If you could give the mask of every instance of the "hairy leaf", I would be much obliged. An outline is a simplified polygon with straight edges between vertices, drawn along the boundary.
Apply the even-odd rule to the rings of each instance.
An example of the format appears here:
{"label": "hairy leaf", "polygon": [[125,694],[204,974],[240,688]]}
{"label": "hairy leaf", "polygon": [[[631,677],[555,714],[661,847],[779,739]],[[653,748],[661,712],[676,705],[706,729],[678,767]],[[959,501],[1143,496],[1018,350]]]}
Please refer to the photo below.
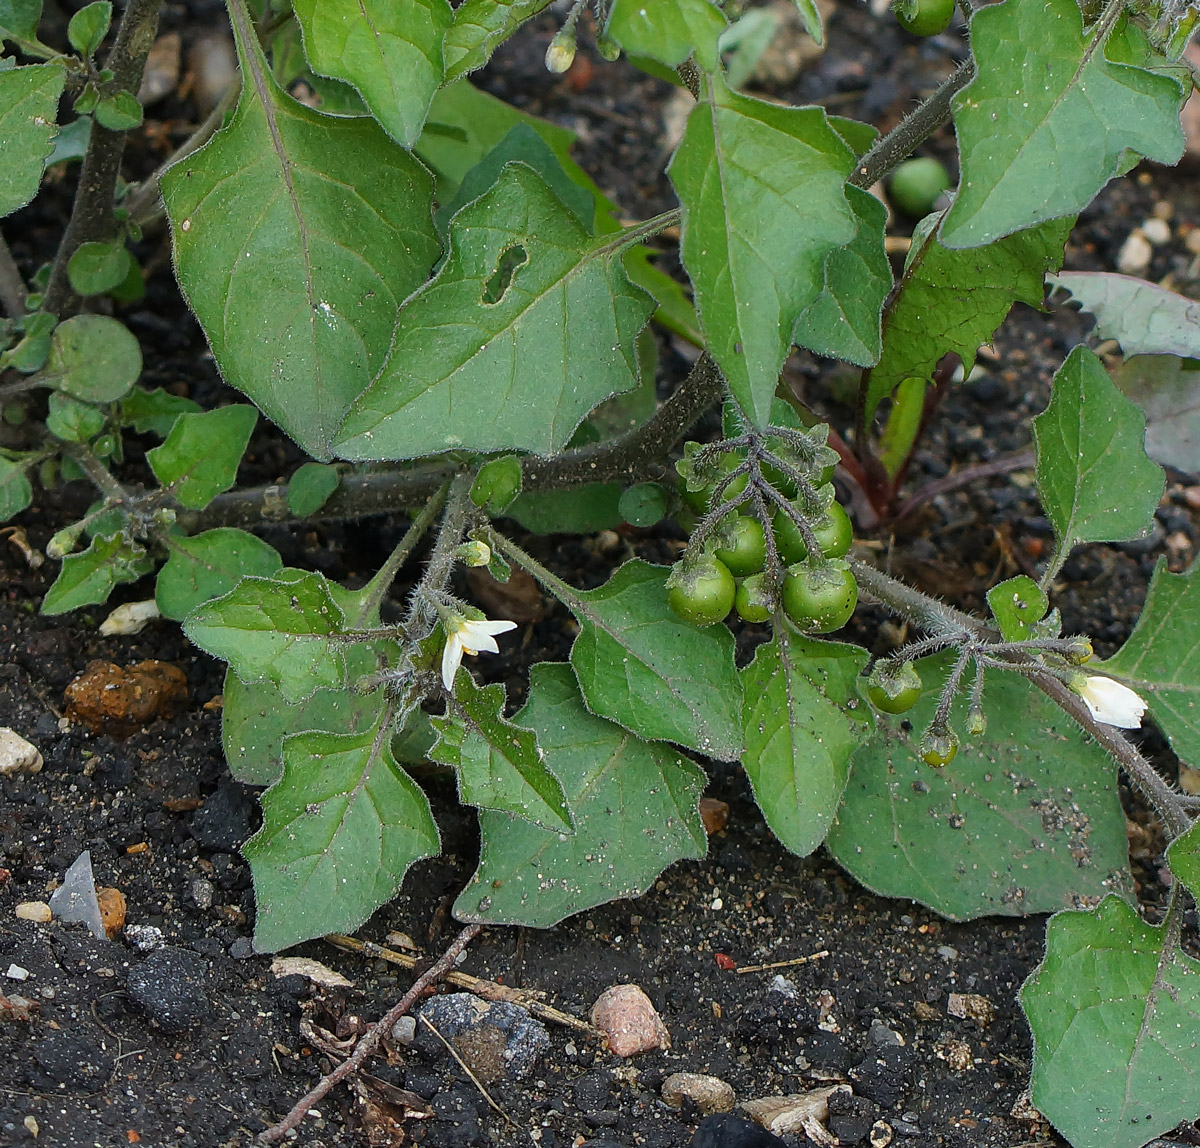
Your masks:
{"label": "hairy leaf", "polygon": [[153,433],[162,438],[166,437],[180,414],[200,412],[202,408],[191,399],[174,395],[159,387],[150,392],[140,388],[136,388],[121,401],[120,412],[121,421],[131,426],[138,434]]}
{"label": "hairy leaf", "polygon": [[115,585],[135,581],[153,568],[153,561],[139,544],[130,541],[119,533],[110,537],[96,536],[86,551],[65,557],[59,575],[42,600],[41,613],[48,616],[62,614],[81,607],[105,602]]}
{"label": "hairy leaf", "polygon": [[648,739],[671,741],[718,759],[735,760],[742,750],[741,687],[733,660],[733,637],[723,625],[700,629],[680,620],[667,606],[666,569],[634,559],[621,566],[603,586],[589,592],[573,592],[564,599],[582,627],[569,655],[589,709]]}
{"label": "hairy leaf", "polygon": [[287,485],[287,498],[289,510],[298,518],[306,518],[314,514],[322,507],[337,488],[340,481],[339,472],[335,467],[318,463],[305,463],[293,474]]}
{"label": "hairy leaf", "polygon": [[867,400],[868,418],[897,385],[908,377],[928,378],[944,354],[957,353],[968,370],[980,345],[989,340],[1016,301],[1040,308],[1044,294],[1043,281],[1045,270],[1059,266],[1073,220],[1055,220],[966,251],[948,248],[938,240],[936,216],[919,226],[901,281],[884,314],[882,357],[870,373]]}
{"label": "hairy leaf", "polygon": [[1146,925],[1129,905],[1116,896],[1106,898],[1093,912],[1060,912],[1048,924],[1045,958],[1022,988],[1020,998],[1034,1037],[1034,1063],[1031,1084],[1032,1102],[1076,1148],[1135,1148],[1200,1114],[1200,1066],[1195,1055],[1200,1039],[1200,963],[1180,952],[1177,929]]}
{"label": "hairy leaf", "polygon": [[854,720],[844,711],[853,698],[856,702],[855,681],[867,660],[866,651],[855,646],[809,639],[795,634],[786,624],[776,623],[773,641],[759,646],[752,663],[740,671],[744,693],[743,714],[746,748],[742,762],[768,826],[786,848],[801,856],[809,855],[826,837],[845,788],[850,756],[869,731],[869,721]]}
{"label": "hairy leaf", "polygon": [[[33,199],[41,183],[44,162],[52,150],[56,127],[58,102],[64,88],[66,72],[60,64],[37,64],[0,71],[0,217],[8,215]],[[6,31],[0,23],[0,32]]]}
{"label": "hairy leaf", "polygon": [[411,148],[421,133],[432,98],[443,79],[443,39],[454,15],[447,0],[295,0],[294,9],[304,34],[305,52],[315,71],[351,84],[358,90],[375,119],[400,145]]}
{"label": "hairy leaf", "polygon": [[4,39],[36,41],[42,10],[42,0],[0,0],[0,42]]}
{"label": "hairy leaf", "polygon": [[439,852],[440,838],[425,795],[394,760],[388,730],[378,725],[359,734],[306,733],[291,737],[284,743],[284,776],[262,796],[264,825],[242,849],[253,872],[257,907],[254,947],[268,953],[329,932],[352,932],[398,892],[405,872],[415,861]]}
{"label": "hairy leaf", "polygon": [[244,83],[232,122],[200,150],[186,157],[162,176],[162,192],[172,225],[177,277],[206,334],[223,375],[312,456],[328,458],[330,438],[352,400],[366,387],[387,353],[396,312],[402,300],[424,280],[439,248],[431,217],[431,182],[425,170],[369,119],[325,117],[292,100],[274,83],[255,40],[242,34],[240,7],[232,8]]}
{"label": "hairy leaf", "polygon": [[[1176,163],[1184,152],[1178,113],[1184,92],[1178,77],[1110,59],[1106,21],[1085,32],[1082,13],[1074,0],[1009,0],[977,9],[971,19],[971,42],[977,62],[977,76],[954,100],[954,115],[962,168],[958,194],[942,225],[941,242],[952,247],[977,247],[1043,221],[1074,216],[1087,205],[1110,179],[1128,167],[1128,151],[1168,164]],[[1146,49],[1138,63],[1162,62]]]}
{"label": "hairy leaf", "polygon": [[1171,574],[1160,560],[1154,572],[1141,616],[1130,638],[1113,657],[1099,665],[1103,673],[1123,681],[1146,699],[1152,717],[1168,738],[1177,755],[1190,764],[1200,766],[1200,564],[1195,564],[1184,574]]}
{"label": "hairy leaf", "polygon": [[141,373],[142,359],[138,340],[120,321],[102,315],[84,314],[73,317],[55,327],[45,368],[45,382],[77,399],[97,403],[114,401],[128,394]]}
{"label": "hairy leaf", "polygon": [[28,464],[11,460],[0,455],[0,522],[6,522],[28,507],[32,500],[32,487],[27,474]]}
{"label": "hairy leaf", "polygon": [[1053,380],[1051,400],[1046,410],[1032,421],[1037,458],[1037,487],[1042,505],[1055,530],[1060,561],[1074,546],[1087,542],[1128,540],[1146,532],[1166,483],[1162,469],[1148,459],[1144,449],[1145,419],[1138,407],[1117,390],[1095,353],[1080,345],[1073,350]]}
{"label": "hairy leaf", "polygon": [[620,244],[605,238],[591,239],[536,172],[522,164],[509,164],[491,192],[462,209],[450,223],[450,255],[434,281],[410,299],[398,316],[391,354],[379,377],[354,405],[337,440],[335,449],[344,458],[364,460],[410,458],[451,449],[482,451],[519,449],[547,455],[561,450],[590,409],[611,395],[631,389],[638,381],[635,339],[654,308],[651,299],[629,282],[619,262]]}
{"label": "hairy leaf", "polygon": [[709,0],[657,0],[653,4],[642,0],[613,0],[605,33],[632,56],[646,57],[674,68],[694,54],[700,67],[714,73],[719,67],[717,42],[726,25],[726,20],[720,9]]}
{"label": "hairy leaf", "polygon": [[1200,358],[1200,303],[1148,281],[1115,273],[1089,272],[1064,272],[1046,277],[1049,288],[1067,291],[1082,309],[1096,317],[1095,333],[1100,339],[1116,339],[1126,357],[1147,354],[1163,354]]}
{"label": "hairy leaf", "polygon": [[1188,474],[1200,473],[1200,365],[1197,361],[1164,354],[1139,354],[1126,359],[1110,372],[1117,388],[1141,408],[1146,418],[1145,448],[1148,456],[1162,466],[1175,468]]}
{"label": "hairy leaf", "polygon": [[552,0],[464,0],[454,11],[452,23],[444,35],[445,83],[485,66],[494,50],[510,36],[522,23],[549,6]]}
{"label": "hairy leaf", "polygon": [[559,780],[547,766],[533,731],[504,720],[505,690],[499,683],[478,688],[467,671],[457,675],[453,702],[448,703],[448,716],[431,720],[440,738],[431,751],[431,758],[457,770],[460,800],[478,808],[508,812],[550,831],[573,831],[573,822]]}
{"label": "hairy leaf", "polygon": [[[987,734],[966,740],[951,763],[937,770],[925,765],[916,751],[917,740],[932,718],[938,701],[934,684],[943,678],[950,660],[942,655],[917,666],[929,692],[902,718],[877,717],[875,736],[854,754],[844,801],[826,844],[836,859],[861,883],[882,895],[911,898],[954,920],[994,914],[1011,916],[1050,911],[1129,886],[1125,821],[1117,795],[1115,767],[1102,749],[1082,736],[1061,710],[1017,674],[991,673],[984,695]],[[959,697],[952,719],[960,731],[965,725],[967,699]]]}
{"label": "hairy leaf", "polygon": [[561,781],[575,821],[575,835],[544,829],[508,814],[483,809],[480,815],[482,843],[479,867],[455,904],[453,913],[461,920],[550,927],[570,915],[617,898],[637,896],[673,861],[704,856],[708,843],[696,807],[706,779],[701,770],[665,745],[647,743],[615,724],[587,712],[569,666],[541,662],[531,672],[529,700],[513,720],[534,731],[550,767]]}
{"label": "hairy leaf", "polygon": [[713,76],[707,97],[695,106],[669,171],[683,208],[682,254],[710,351],[719,364],[737,401],[756,424],[764,426],[797,320],[825,289],[825,260],[832,250],[854,240],[859,224],[842,190],[855,156],[819,108],[785,108],[741,96]]}
{"label": "hairy leaf", "polygon": [[158,607],[163,616],[180,621],[193,609],[232,590],[241,577],[251,575],[269,577],[282,567],[282,561],[277,551],[266,542],[243,530],[232,528],[216,528],[192,536],[173,534],[165,540],[170,555],[157,577],[155,595]]}
{"label": "hairy leaf", "polygon": [[216,410],[178,415],[163,443],[147,452],[146,457],[156,477],[164,487],[168,487],[181,505],[190,509],[202,509],[218,495],[234,485],[238,466],[257,422],[258,412],[249,404],[233,404]]}

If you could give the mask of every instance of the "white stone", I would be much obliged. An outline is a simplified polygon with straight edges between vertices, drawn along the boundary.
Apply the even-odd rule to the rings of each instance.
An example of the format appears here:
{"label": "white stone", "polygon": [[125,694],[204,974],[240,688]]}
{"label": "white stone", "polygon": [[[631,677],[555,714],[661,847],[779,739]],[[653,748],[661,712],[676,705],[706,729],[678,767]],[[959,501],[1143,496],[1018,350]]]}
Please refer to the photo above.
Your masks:
{"label": "white stone", "polygon": [[0,776],[10,777],[20,773],[35,774],[43,768],[44,760],[37,748],[9,727],[0,727]]}
{"label": "white stone", "polygon": [[1142,275],[1149,269],[1152,253],[1152,247],[1140,229],[1134,229],[1127,238],[1118,252],[1116,263],[1117,269],[1120,273],[1133,276]]}

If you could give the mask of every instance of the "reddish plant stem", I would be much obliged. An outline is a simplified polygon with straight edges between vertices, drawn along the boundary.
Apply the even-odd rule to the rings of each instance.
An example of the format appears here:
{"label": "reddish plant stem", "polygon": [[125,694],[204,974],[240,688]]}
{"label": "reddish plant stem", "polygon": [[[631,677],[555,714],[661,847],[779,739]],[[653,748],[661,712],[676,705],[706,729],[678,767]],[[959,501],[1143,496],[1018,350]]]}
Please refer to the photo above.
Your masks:
{"label": "reddish plant stem", "polygon": [[275,1143],[297,1128],[307,1112],[336,1085],[358,1070],[400,1018],[407,1013],[425,991],[453,967],[458,956],[483,928],[482,924],[470,924],[463,929],[439,959],[415,981],[406,994],[378,1021],[361,1037],[352,1055],[320,1080],[291,1110],[281,1121],[261,1133],[258,1139],[261,1144]]}

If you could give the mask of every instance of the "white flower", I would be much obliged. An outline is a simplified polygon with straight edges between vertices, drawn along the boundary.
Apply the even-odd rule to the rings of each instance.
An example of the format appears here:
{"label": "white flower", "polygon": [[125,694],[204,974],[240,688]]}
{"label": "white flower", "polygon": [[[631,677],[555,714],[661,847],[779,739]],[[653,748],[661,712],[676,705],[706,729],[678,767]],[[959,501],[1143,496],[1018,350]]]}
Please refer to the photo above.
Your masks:
{"label": "white flower", "polygon": [[1100,722],[1122,728],[1134,729],[1140,727],[1146,704],[1136,692],[1119,682],[1104,676],[1080,676],[1084,679],[1074,687],[1086,704],[1093,718]]}
{"label": "white flower", "polygon": [[498,654],[499,648],[493,636],[516,628],[516,622],[504,620],[498,621],[467,619],[455,613],[442,618],[447,637],[442,659],[442,679],[446,690],[452,690],[454,679],[464,654],[475,655],[482,650]]}

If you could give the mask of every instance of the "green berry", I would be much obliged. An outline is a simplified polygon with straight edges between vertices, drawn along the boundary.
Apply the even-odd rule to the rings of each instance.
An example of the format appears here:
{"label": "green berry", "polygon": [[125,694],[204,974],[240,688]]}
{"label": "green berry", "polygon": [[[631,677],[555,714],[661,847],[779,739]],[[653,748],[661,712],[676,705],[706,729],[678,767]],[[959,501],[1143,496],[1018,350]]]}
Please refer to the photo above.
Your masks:
{"label": "green berry", "polygon": [[678,617],[697,626],[708,626],[723,620],[733,607],[736,589],[735,580],[727,567],[715,558],[705,557],[691,566],[675,569],[668,590],[668,604]]}
{"label": "green berry", "polygon": [[900,164],[892,175],[889,184],[889,193],[891,201],[898,210],[914,219],[922,218],[936,208],[939,198],[952,186],[949,174],[943,164],[931,157],[919,157]]}

